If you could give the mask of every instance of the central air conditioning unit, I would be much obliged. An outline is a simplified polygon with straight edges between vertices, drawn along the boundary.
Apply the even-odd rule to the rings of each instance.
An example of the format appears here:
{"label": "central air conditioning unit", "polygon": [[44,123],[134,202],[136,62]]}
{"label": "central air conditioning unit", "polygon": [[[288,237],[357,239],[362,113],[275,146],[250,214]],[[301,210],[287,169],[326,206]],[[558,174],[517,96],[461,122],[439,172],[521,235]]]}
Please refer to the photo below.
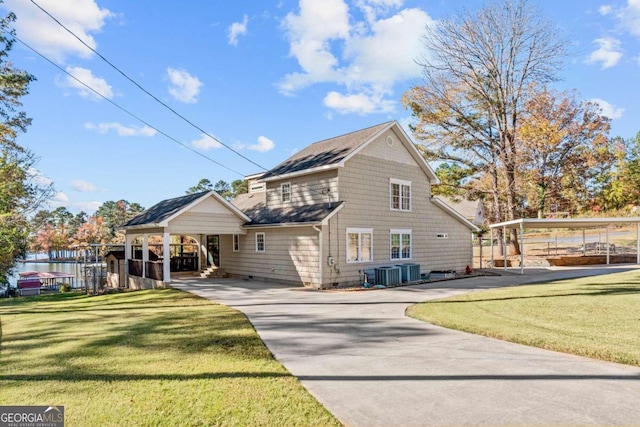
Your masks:
{"label": "central air conditioning unit", "polygon": [[400,267],[381,267],[375,268],[375,281],[376,285],[381,285],[388,286],[397,285],[401,283],[401,271]]}
{"label": "central air conditioning unit", "polygon": [[402,264],[395,265],[401,269],[401,278],[402,282],[410,282],[417,281],[421,279],[420,265],[415,263],[408,263]]}

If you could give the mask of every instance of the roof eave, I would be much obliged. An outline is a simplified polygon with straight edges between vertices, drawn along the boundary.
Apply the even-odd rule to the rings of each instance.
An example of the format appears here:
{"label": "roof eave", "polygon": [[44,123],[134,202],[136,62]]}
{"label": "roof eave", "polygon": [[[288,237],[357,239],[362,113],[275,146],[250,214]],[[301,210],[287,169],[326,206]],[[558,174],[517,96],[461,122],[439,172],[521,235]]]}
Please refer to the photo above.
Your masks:
{"label": "roof eave", "polygon": [[281,223],[259,224],[246,224],[241,226],[241,228],[273,228],[296,227],[309,227],[317,225],[321,225],[323,223],[320,221],[313,221],[311,222],[305,222],[285,223]]}
{"label": "roof eave", "polygon": [[265,178],[259,179],[256,181],[261,182],[270,182],[287,179],[294,177],[301,176],[329,170],[336,169],[345,166],[342,162],[313,168],[305,169],[297,171],[284,174],[279,174]]}

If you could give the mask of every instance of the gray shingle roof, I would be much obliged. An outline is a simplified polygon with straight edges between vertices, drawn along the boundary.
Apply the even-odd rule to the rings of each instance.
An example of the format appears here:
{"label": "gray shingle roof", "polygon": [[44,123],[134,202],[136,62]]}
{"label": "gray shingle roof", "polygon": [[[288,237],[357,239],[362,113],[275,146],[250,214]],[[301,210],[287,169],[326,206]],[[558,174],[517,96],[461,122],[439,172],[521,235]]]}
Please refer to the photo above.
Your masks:
{"label": "gray shingle roof", "polygon": [[332,203],[324,203],[284,208],[266,208],[263,203],[243,211],[245,214],[251,218],[251,222],[244,224],[248,226],[257,225],[283,224],[300,223],[315,223],[320,222],[341,205],[344,202],[336,202]]}
{"label": "gray shingle roof", "polygon": [[154,224],[162,222],[181,210],[196,200],[209,193],[210,192],[201,192],[180,197],[164,200],[149,208],[120,226],[123,227],[127,227],[139,225]]}
{"label": "gray shingle roof", "polygon": [[311,144],[293,155],[263,175],[261,179],[277,176],[319,167],[337,164],[344,160],[348,155],[383,129],[394,122],[387,122],[375,126]]}

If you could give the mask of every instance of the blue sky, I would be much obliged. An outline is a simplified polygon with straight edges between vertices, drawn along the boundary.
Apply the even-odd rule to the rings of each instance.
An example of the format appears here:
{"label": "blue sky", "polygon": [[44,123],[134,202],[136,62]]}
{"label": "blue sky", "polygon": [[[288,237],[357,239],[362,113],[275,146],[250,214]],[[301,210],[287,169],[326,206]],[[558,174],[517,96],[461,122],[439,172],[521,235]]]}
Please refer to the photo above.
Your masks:
{"label": "blue sky", "polygon": [[[476,7],[484,2],[468,0],[359,0],[203,1],[173,2],[142,0],[34,0],[135,81],[193,123],[252,161],[243,159],[163,108],[76,40],[28,0],[5,0],[3,8],[17,13],[17,36],[52,62],[154,127],[224,166],[213,163],[174,142],[90,92],[53,65],[17,42],[10,56],[15,65],[37,76],[23,107],[34,123],[18,141],[39,155],[39,180],[53,181],[58,192],[50,207],[65,206],[71,211],[93,213],[104,201],[124,199],[148,207],[165,198],[180,196],[202,178],[231,181],[261,170],[258,165],[269,169],[309,143],[390,120],[406,124],[411,114],[399,104],[402,93],[420,81],[420,70],[414,61],[422,53],[421,38],[425,28],[462,7]],[[640,131],[640,0],[540,0],[532,2],[568,35],[573,54],[567,58],[557,89],[576,89],[584,100],[597,100],[612,121],[612,134],[628,138]]]}

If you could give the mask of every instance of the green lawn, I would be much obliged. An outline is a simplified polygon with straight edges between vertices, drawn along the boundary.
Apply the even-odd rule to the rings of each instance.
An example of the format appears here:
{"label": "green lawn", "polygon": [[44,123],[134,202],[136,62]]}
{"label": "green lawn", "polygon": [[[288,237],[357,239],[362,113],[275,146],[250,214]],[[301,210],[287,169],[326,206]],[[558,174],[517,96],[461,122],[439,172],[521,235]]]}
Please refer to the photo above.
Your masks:
{"label": "green lawn", "polygon": [[242,313],[177,290],[167,289],[124,293],[93,297],[75,294],[62,294],[0,301],[0,404],[5,405],[65,405],[65,422],[70,426],[251,426],[324,426],[339,425],[338,421],[312,397],[292,375],[274,359],[246,318]]}
{"label": "green lawn", "polygon": [[409,308],[407,314],[412,317],[449,328],[456,329],[523,344],[538,347],[631,365],[640,365],[640,271],[628,272],[535,285],[521,286],[478,292],[441,300],[418,304]]}

